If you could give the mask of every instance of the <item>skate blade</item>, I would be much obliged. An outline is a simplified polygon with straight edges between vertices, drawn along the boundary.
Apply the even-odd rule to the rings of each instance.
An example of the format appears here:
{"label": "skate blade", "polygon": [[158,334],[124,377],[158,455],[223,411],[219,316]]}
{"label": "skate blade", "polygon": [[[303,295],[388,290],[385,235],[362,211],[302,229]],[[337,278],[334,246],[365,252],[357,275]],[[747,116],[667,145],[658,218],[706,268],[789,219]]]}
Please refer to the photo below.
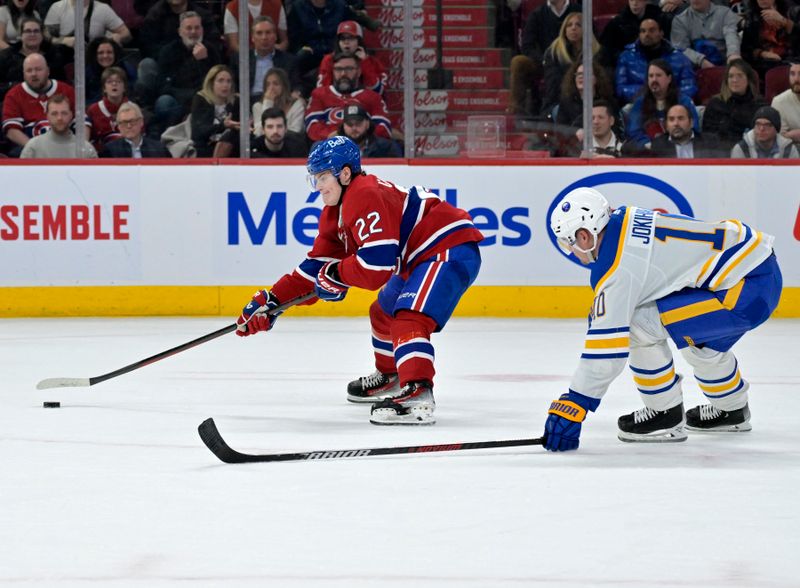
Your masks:
{"label": "skate blade", "polygon": [[658,431],[648,434],[635,434],[618,431],[618,440],[628,443],[666,443],[683,442],[687,440],[688,436],[682,428],[672,430],[666,430]]}
{"label": "skate blade", "polygon": [[389,398],[394,398],[400,395],[401,390],[399,388],[393,391],[385,392],[369,396],[361,396],[348,394],[347,398],[348,402],[360,404],[367,403],[373,404],[382,400]]}
{"label": "skate blade", "polygon": [[698,428],[687,425],[686,429],[693,432],[706,433],[728,433],[747,432],[752,430],[752,425],[748,422],[737,424],[738,425],[725,425],[725,426],[708,429],[704,428]]}
{"label": "skate blade", "polygon": [[371,412],[370,422],[375,425],[409,425],[413,426],[428,425],[432,425],[436,422],[431,409],[416,409],[412,408],[407,414],[399,414],[392,409],[379,409]]}

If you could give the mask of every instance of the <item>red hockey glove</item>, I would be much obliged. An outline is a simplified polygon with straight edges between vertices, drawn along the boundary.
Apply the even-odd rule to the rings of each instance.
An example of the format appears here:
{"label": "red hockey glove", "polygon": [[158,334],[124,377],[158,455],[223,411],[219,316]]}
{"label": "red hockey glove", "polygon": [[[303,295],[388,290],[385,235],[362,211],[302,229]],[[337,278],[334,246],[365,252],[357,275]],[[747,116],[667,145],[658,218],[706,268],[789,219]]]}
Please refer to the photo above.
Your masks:
{"label": "red hockey glove", "polygon": [[338,270],[339,261],[328,262],[321,267],[316,278],[315,289],[315,293],[321,300],[330,301],[339,301],[343,300],[348,290],[349,286],[341,281]]}
{"label": "red hockey glove", "polygon": [[272,292],[268,292],[261,290],[254,294],[251,301],[245,306],[236,322],[238,326],[236,333],[239,336],[246,336],[254,334],[261,331],[267,331],[271,329],[280,313],[276,314],[269,314],[269,312],[279,306],[279,302]]}

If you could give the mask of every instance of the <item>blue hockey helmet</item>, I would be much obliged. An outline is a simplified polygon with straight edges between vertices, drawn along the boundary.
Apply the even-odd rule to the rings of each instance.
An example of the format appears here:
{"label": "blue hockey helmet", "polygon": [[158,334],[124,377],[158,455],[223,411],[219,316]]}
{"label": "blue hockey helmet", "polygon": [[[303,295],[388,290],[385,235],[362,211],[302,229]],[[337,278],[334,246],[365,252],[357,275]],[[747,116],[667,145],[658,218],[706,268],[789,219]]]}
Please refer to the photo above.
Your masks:
{"label": "blue hockey helmet", "polygon": [[319,142],[312,150],[308,157],[307,164],[307,170],[310,177],[325,171],[329,171],[338,178],[343,168],[349,166],[353,174],[361,173],[361,156],[359,148],[352,140],[344,136],[336,136]]}

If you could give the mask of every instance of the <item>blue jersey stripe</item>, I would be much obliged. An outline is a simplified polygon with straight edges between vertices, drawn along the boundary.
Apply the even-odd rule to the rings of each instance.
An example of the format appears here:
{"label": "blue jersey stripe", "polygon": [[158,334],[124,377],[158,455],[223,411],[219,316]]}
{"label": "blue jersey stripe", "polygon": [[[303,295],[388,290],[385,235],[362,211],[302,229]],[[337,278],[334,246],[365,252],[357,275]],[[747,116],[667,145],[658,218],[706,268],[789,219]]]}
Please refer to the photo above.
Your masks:
{"label": "blue jersey stripe", "polygon": [[601,354],[593,354],[583,353],[581,356],[582,359],[615,359],[628,358],[629,354],[627,351],[623,353]]}
{"label": "blue jersey stripe", "polygon": [[677,374],[674,379],[666,386],[662,388],[655,390],[646,390],[641,388],[637,388],[640,393],[648,395],[654,395],[668,391],[673,388],[678,379]]}
{"label": "blue jersey stripe", "polygon": [[361,247],[357,252],[357,256],[363,260],[368,266],[393,268],[399,255],[399,248],[397,244],[386,244],[374,246],[367,245]]}
{"label": "blue jersey stripe", "polygon": [[671,360],[668,364],[663,367],[657,369],[649,370],[642,369],[633,367],[634,366],[629,366],[632,372],[639,374],[648,375],[656,374],[660,372],[664,371],[673,366],[674,362]]}
{"label": "blue jersey stripe", "polygon": [[708,380],[700,378],[696,376],[695,377],[696,380],[704,384],[717,384],[726,382],[732,380],[735,376],[737,372],[738,368],[738,360],[736,360],[734,368],[732,373],[727,376],[723,378],[712,380]]}
{"label": "blue jersey stripe", "polygon": [[700,286],[701,289],[707,289],[722,267],[726,264],[728,260],[739,252],[739,251],[750,243],[752,236],[752,232],[748,225],[743,225],[746,231],[744,240],[724,252],[708,277]]}
{"label": "blue jersey stripe", "polygon": [[390,342],[382,341],[372,336],[372,342],[373,348],[378,349],[385,350],[383,351],[393,352],[393,344]]}
{"label": "blue jersey stripe", "polygon": [[714,394],[704,393],[705,397],[717,399],[726,397],[731,395],[741,390],[745,383],[744,379],[742,379],[737,387],[733,390],[729,392],[722,394]]}
{"label": "blue jersey stripe", "polygon": [[412,187],[408,193],[405,210],[404,209],[400,227],[399,249],[400,255],[404,251],[406,244],[411,233],[416,225],[420,207],[423,203],[417,193],[416,187]]}
{"label": "blue jersey stripe", "polygon": [[618,328],[595,329],[589,329],[587,334],[594,335],[629,332],[631,328],[627,327],[616,327]]}

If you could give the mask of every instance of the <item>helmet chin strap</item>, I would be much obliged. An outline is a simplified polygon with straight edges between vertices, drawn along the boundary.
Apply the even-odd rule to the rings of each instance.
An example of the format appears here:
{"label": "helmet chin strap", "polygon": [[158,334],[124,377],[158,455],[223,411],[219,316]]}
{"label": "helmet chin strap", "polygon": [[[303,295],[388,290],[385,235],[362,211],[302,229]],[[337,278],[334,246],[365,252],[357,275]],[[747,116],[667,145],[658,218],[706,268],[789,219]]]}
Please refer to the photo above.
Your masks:
{"label": "helmet chin strap", "polygon": [[594,253],[597,245],[597,236],[592,232],[593,239],[593,243],[591,247],[587,250],[580,248],[577,244],[573,245],[574,248],[587,256],[588,260],[588,263],[594,263],[597,259]]}

